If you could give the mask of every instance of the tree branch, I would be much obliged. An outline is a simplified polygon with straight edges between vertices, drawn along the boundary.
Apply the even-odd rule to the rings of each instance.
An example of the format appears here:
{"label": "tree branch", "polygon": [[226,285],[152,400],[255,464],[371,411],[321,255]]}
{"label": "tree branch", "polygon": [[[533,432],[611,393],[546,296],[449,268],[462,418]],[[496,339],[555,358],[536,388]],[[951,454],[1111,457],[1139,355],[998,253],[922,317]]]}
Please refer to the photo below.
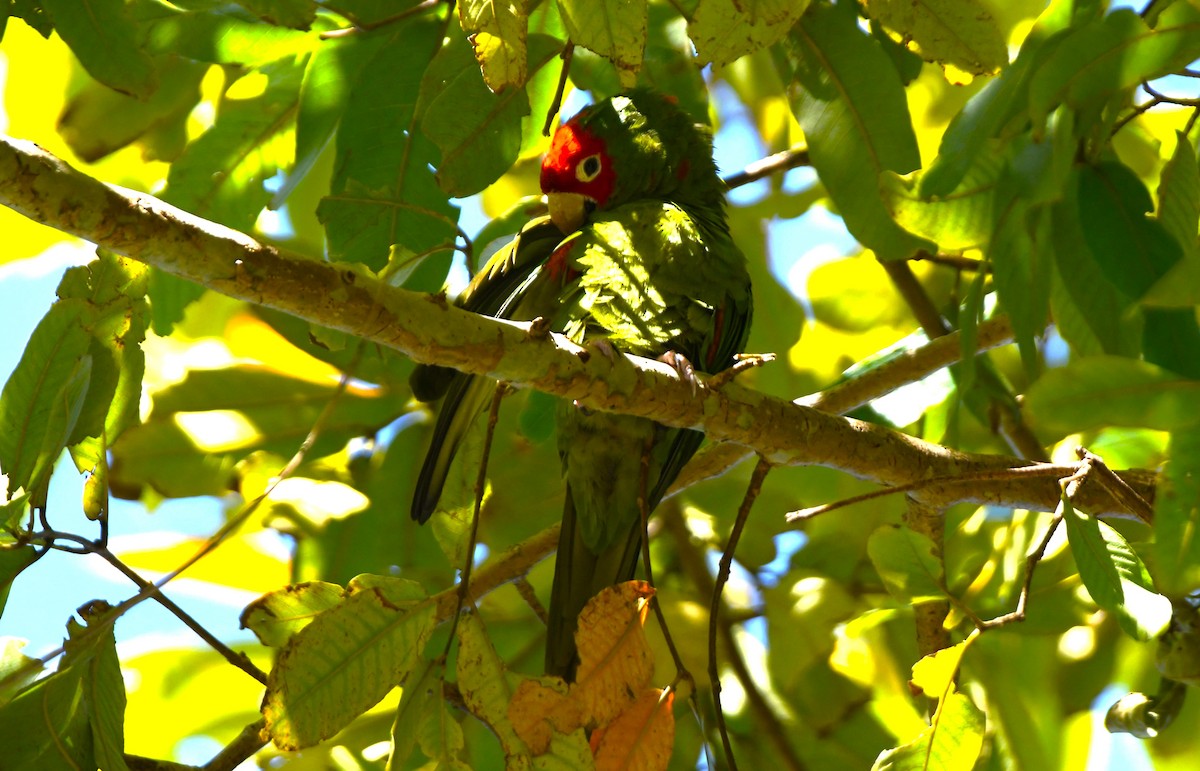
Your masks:
{"label": "tree branch", "polygon": [[[150,196],[104,184],[76,170],[31,143],[4,138],[0,140],[0,203],[40,222],[230,296],[271,308],[393,348],[420,362],[438,364],[542,390],[590,408],[645,417],[670,426],[699,428],[715,440],[735,442],[755,450],[773,465],[824,465],[885,485],[1026,464],[1010,457],[960,453],[875,424],[836,416],[729,384],[716,391],[702,387],[696,394],[668,365],[635,357],[594,355],[559,335],[529,336],[528,325],[482,317],[447,304],[445,299],[386,286],[361,266],[312,261],[265,245],[244,234],[186,213]],[[1056,507],[1060,491],[1052,480],[1021,478],[990,486],[949,481],[922,489],[919,499],[933,506],[970,502],[1050,511]],[[1078,504],[1094,514],[1132,516],[1110,493],[1089,489]],[[1144,500],[1153,500],[1153,472],[1132,471],[1121,476]]]}

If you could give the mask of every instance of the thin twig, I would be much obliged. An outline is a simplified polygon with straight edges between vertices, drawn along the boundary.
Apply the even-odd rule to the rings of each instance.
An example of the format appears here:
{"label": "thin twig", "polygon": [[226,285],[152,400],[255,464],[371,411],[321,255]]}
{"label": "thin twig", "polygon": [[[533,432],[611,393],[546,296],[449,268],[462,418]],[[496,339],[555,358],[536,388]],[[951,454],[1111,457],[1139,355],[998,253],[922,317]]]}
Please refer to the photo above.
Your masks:
{"label": "thin twig", "polygon": [[811,165],[807,147],[802,148],[793,148],[774,154],[753,162],[740,171],[729,175],[723,180],[727,188],[731,189],[755,182],[778,172],[798,167]]}
{"label": "thin twig", "polygon": [[737,766],[724,717],[720,699],[721,688],[717,652],[717,633],[723,589],[729,578],[737,545],[753,504],[772,465],[765,458],[761,458],[755,468],[720,562],[714,586],[710,608],[709,649],[709,673],[713,691],[716,721],[722,740],[728,766],[732,771],[736,771]]}
{"label": "thin twig", "polygon": [[418,14],[435,7],[443,2],[443,0],[426,0],[405,10],[384,18],[370,22],[359,22],[345,13],[337,12],[352,21],[353,27],[332,30],[321,33],[319,37],[324,40],[340,38],[374,30]]}
{"label": "thin twig", "polygon": [[930,478],[865,493],[825,504],[789,512],[785,516],[786,521],[791,523],[808,520],[833,510],[874,499],[896,494],[917,491],[930,486],[985,481],[1001,481],[1032,476],[1036,477],[1055,476],[1075,471],[1076,467],[1053,464],[1034,464],[1027,466],[1022,466]]}
{"label": "thin twig", "polygon": [[560,55],[563,63],[556,89],[555,94],[547,113],[543,128],[543,136],[548,137],[555,117],[560,110],[571,63],[573,57],[574,43],[568,39]]}
{"label": "thin twig", "polygon": [[963,271],[991,273],[992,269],[991,265],[983,260],[974,259],[958,255],[931,253],[922,250],[913,255],[909,260],[913,262],[928,262],[954,268]]}
{"label": "thin twig", "polygon": [[487,468],[502,400],[511,389],[505,382],[497,382],[494,391],[490,407],[482,452],[474,487],[474,503],[466,553],[457,592],[457,602],[445,648],[442,654],[442,661],[447,657],[456,638],[456,631],[461,614],[468,597],[484,494],[486,483]]}
{"label": "thin twig", "polygon": [[1040,562],[1055,532],[1063,520],[1063,512],[1060,508],[1055,514],[1043,537],[1033,552],[1028,555],[1025,561],[1024,569],[1025,573],[1021,590],[1014,610],[983,622],[976,620],[976,626],[982,631],[1003,626],[1012,623],[1023,622],[1026,617],[1026,612],[1035,569]]}

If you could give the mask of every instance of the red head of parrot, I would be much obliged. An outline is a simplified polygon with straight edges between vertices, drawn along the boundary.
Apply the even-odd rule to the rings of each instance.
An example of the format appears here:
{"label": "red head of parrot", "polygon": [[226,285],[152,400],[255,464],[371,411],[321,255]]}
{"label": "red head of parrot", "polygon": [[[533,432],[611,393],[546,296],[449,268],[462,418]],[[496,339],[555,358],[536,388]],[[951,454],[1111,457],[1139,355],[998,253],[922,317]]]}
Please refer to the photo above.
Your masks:
{"label": "red head of parrot", "polygon": [[551,219],[566,235],[579,229],[590,210],[607,206],[616,185],[616,174],[604,141],[583,124],[582,113],[559,127],[543,160],[540,179],[542,191],[547,195]]}

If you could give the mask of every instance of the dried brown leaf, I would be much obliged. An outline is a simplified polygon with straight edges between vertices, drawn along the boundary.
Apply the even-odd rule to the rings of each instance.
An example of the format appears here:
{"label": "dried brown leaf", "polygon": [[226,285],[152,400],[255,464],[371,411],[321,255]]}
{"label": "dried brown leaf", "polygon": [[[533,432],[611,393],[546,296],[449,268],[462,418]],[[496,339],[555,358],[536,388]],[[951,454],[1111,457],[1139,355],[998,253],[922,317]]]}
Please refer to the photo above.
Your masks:
{"label": "dried brown leaf", "polygon": [[580,614],[576,639],[580,662],[572,694],[582,706],[585,723],[590,726],[605,725],[626,709],[648,685],[653,674],[654,658],[646,637],[644,625],[654,591],[646,582],[630,581],[604,590],[591,600]]}

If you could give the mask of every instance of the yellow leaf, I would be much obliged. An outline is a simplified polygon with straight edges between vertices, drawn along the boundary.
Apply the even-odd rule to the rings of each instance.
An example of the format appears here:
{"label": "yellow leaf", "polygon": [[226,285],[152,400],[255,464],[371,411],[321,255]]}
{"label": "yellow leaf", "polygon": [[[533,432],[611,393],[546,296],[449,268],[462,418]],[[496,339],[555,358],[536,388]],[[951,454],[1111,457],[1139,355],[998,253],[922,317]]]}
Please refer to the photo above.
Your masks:
{"label": "yellow leaf", "polygon": [[561,733],[569,733],[579,729],[584,724],[579,702],[571,697],[566,686],[558,677],[544,677],[539,679],[528,679],[521,682],[513,696],[508,708],[508,719],[517,734],[534,755],[543,755],[549,750],[554,731]]}
{"label": "yellow leaf", "polygon": [[630,771],[658,771],[667,768],[672,753],[674,737],[674,725],[673,712],[674,692],[651,688],[644,690],[633,704],[606,727],[595,731],[591,738],[597,771],[605,771],[623,769]]}
{"label": "yellow leaf", "polygon": [[480,65],[485,82],[492,91],[497,93],[509,87],[523,87],[527,78],[527,53],[526,46],[528,19],[525,0],[463,0],[458,3],[460,22],[472,45],[475,56]]}
{"label": "yellow leaf", "polygon": [[647,39],[647,0],[560,0],[559,4],[566,29],[572,41],[609,60],[616,68],[623,88],[636,86],[637,74],[641,67]]}
{"label": "yellow leaf", "polygon": [[649,683],[653,673],[654,659],[645,634],[644,625],[654,591],[646,582],[630,581],[602,591],[588,603],[580,614],[576,638],[580,659],[576,681],[572,688],[572,696],[579,699],[588,725],[604,725],[620,714]]}
{"label": "yellow leaf", "polygon": [[870,0],[864,3],[868,15],[890,30],[912,50],[926,60],[942,64],[951,82],[970,82],[972,76],[997,72],[1008,60],[1005,40],[993,16],[979,0]]}
{"label": "yellow leaf", "polygon": [[779,41],[800,18],[809,5],[809,0],[742,0],[741,4],[734,0],[707,0],[701,2],[688,26],[688,34],[696,47],[698,59],[702,62],[711,62],[720,66],[767,47]]}

